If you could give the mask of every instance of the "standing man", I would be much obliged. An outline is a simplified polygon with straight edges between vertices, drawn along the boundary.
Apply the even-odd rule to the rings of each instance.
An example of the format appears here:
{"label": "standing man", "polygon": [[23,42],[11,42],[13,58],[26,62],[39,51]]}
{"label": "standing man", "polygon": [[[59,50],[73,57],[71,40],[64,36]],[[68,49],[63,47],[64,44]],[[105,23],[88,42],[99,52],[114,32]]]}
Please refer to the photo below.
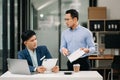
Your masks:
{"label": "standing man", "polygon": [[88,56],[93,53],[95,52],[95,47],[92,34],[88,29],[78,24],[80,23],[78,23],[79,17],[78,12],[74,9],[69,9],[71,10],[67,10],[65,16],[65,21],[68,28],[67,30],[66,28],[66,30],[62,32],[61,41],[61,48],[60,50],[63,55],[66,56],[72,53],[78,49],[80,49],[84,51],[85,53],[82,57],[71,63],[69,60],[67,63],[68,70],[73,70],[73,64],[80,64],[80,70],[89,70],[90,68],[90,61],[88,60]]}
{"label": "standing man", "polygon": [[[42,63],[43,59],[52,58],[46,46],[37,46],[37,42],[36,33],[35,32],[31,30],[28,30],[21,35],[21,36],[23,43],[24,44],[26,48],[23,50],[18,52],[18,58],[21,59],[26,59],[28,63],[30,71],[33,72],[35,71],[39,73],[45,73],[43,72],[47,70],[46,69],[43,65],[42,67]],[[58,72],[59,71],[59,67],[57,66],[56,66],[52,68],[53,73],[54,72]]]}

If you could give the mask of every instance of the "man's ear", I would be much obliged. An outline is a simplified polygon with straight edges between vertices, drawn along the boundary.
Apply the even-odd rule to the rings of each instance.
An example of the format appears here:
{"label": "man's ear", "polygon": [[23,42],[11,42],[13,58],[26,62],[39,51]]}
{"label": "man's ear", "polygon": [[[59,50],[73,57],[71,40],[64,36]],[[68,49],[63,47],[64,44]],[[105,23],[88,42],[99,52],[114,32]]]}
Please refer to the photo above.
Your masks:
{"label": "man's ear", "polygon": [[75,22],[77,22],[77,18],[75,17],[73,18]]}
{"label": "man's ear", "polygon": [[78,21],[77,17],[75,17],[75,20]]}
{"label": "man's ear", "polygon": [[27,43],[27,41],[24,41],[24,45],[28,44]]}

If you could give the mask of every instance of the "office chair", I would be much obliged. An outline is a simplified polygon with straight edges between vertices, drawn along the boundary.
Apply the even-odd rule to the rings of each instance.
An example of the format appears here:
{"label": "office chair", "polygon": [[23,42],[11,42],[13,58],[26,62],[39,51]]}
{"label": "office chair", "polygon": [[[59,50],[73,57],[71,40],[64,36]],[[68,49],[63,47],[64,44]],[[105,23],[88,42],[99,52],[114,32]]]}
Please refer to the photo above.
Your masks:
{"label": "office chair", "polygon": [[108,80],[110,80],[110,73],[111,75],[111,80],[120,80],[120,55],[115,55],[113,59],[113,61],[111,65],[111,72],[108,73]]}

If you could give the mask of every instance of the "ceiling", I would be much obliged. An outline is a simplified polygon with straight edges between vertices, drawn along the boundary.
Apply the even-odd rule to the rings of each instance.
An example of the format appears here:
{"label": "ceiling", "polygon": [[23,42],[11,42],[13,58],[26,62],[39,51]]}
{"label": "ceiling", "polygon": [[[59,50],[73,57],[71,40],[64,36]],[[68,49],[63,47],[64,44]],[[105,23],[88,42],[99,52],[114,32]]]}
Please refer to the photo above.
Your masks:
{"label": "ceiling", "polygon": [[[56,3],[57,5],[59,0],[31,0],[31,1],[36,9],[40,9],[43,5],[44,7],[43,8],[51,6],[50,7],[53,5],[54,6],[53,9],[54,9],[56,5]],[[61,0],[61,3],[66,3],[64,4],[70,3],[73,1],[71,0]]]}
{"label": "ceiling", "polygon": [[[31,0],[32,4],[34,7],[38,12],[38,16],[42,15],[40,14],[47,16],[45,17],[49,16],[53,16],[57,15],[58,17],[59,13],[59,8],[60,10],[59,5],[61,6],[61,15],[64,15],[64,12],[68,9],[73,8],[77,10],[79,10],[80,14],[81,21],[79,22],[86,22],[87,16],[87,9],[89,5],[89,0]],[[58,2],[61,1],[61,4]]]}
{"label": "ceiling", "polygon": [[[59,1],[58,3],[59,0],[33,0],[31,1],[36,10],[40,13],[51,14],[58,14],[58,13],[59,7],[58,9],[59,5]],[[71,0],[61,0],[61,3],[66,5],[71,3],[73,1]]]}
{"label": "ceiling", "polygon": [[53,14],[51,13],[56,12],[57,9],[58,11],[58,4],[57,0],[32,0],[32,3],[35,8],[39,13],[48,14]]}

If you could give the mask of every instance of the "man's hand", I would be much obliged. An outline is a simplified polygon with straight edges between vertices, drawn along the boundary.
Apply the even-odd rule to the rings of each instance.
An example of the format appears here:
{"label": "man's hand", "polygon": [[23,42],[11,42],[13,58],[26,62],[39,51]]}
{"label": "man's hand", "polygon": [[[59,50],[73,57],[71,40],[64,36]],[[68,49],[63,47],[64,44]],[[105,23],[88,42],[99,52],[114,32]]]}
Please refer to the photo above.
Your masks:
{"label": "man's hand", "polygon": [[56,66],[52,68],[52,72],[56,72],[55,73],[59,72],[59,66]]}
{"label": "man's hand", "polygon": [[89,53],[89,49],[87,48],[79,48],[82,50],[86,53]]}
{"label": "man's hand", "polygon": [[37,67],[36,71],[39,73],[44,73],[46,70],[46,68],[42,66],[38,66],[40,67]]}
{"label": "man's hand", "polygon": [[64,56],[70,55],[69,54],[69,52],[66,48],[62,48],[62,52]]}

